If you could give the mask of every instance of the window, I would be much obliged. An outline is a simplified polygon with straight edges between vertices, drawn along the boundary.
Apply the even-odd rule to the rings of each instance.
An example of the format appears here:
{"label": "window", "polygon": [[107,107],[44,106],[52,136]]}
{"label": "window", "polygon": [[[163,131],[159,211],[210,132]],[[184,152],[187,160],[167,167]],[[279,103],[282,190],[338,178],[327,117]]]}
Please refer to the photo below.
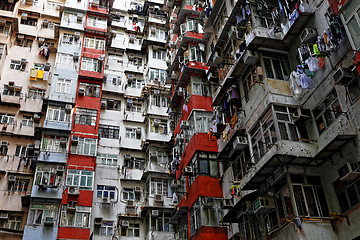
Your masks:
{"label": "window", "polygon": [[85,96],[94,97],[100,97],[100,85],[96,84],[81,82],[79,84],[79,88],[81,88],[85,89]]}
{"label": "window", "polygon": [[97,198],[101,200],[103,199],[101,198],[107,198],[113,201],[116,200],[116,192],[117,192],[115,187],[110,186],[106,186],[98,185],[97,188]]}
{"label": "window", "polygon": [[154,133],[165,134],[165,135],[168,134],[167,124],[167,120],[160,119],[156,119],[150,118],[150,132]]}
{"label": "window", "polygon": [[56,92],[61,93],[70,94],[71,88],[71,80],[69,79],[59,78],[57,79],[56,88]]}
{"label": "window", "polygon": [[11,125],[12,124],[15,122],[15,115],[11,114],[8,114],[0,113],[0,123],[3,124]]}
{"label": "window", "polygon": [[[1,26],[0,27],[0,34],[3,34],[8,35],[10,32],[11,28],[11,24],[7,23]],[[4,45],[5,47],[5,44],[1,44]]]}
{"label": "window", "polygon": [[355,180],[357,181],[342,181],[338,180],[334,182],[334,185],[339,204],[341,209],[342,213],[345,213],[350,210],[356,206],[358,206],[360,202],[360,179]]}
{"label": "window", "polygon": [[151,104],[152,106],[163,107],[168,107],[168,103],[167,102],[168,98],[164,96],[160,95],[151,95]]}
{"label": "window", "polygon": [[289,79],[290,69],[289,61],[287,56],[278,53],[262,52],[263,58],[263,62],[266,75],[267,78],[271,78],[276,79],[285,80],[287,81]]}
{"label": "window", "polygon": [[97,154],[97,165],[110,166],[117,166],[118,164],[118,162],[117,155],[103,154]]}
{"label": "window", "polygon": [[125,137],[127,138],[134,139],[138,138],[135,136],[137,135],[136,132],[136,128],[125,128]]}
{"label": "window", "polygon": [[54,167],[39,167],[41,166],[37,167],[35,177],[35,185],[41,186],[44,187],[58,187],[62,186],[60,184],[62,181],[62,177],[63,173],[61,172],[57,172],[56,168]]}
{"label": "window", "polygon": [[96,126],[97,122],[97,118],[98,112],[97,110],[81,108],[76,108],[75,111],[75,124],[86,125],[92,126]]}
{"label": "window", "polygon": [[168,155],[166,151],[158,151],[156,152],[157,154],[157,162],[160,163],[168,163]]}
{"label": "window", "polygon": [[2,228],[14,230],[22,230],[22,217],[21,215],[17,215],[13,213],[10,213],[8,219],[1,219],[0,222],[0,228]]}
{"label": "window", "polygon": [[135,194],[134,189],[124,188],[122,191],[122,199],[125,201],[131,200],[135,200]]}
{"label": "window", "polygon": [[[6,53],[6,45],[1,43],[0,44],[0,61],[2,58]],[[1,32],[1,25],[0,27],[0,34]]]}
{"label": "window", "polygon": [[135,169],[144,170],[145,162],[145,160],[143,159],[132,157],[129,159],[124,159],[124,166],[129,169]]}
{"label": "window", "polygon": [[78,144],[76,145],[72,145],[71,148],[71,153],[74,154],[86,155],[95,156],[96,154],[96,139],[84,138],[79,138]]}
{"label": "window", "polygon": [[102,29],[106,29],[107,27],[107,22],[106,18],[97,17],[93,16],[88,16],[87,21],[87,26],[89,27],[93,27]]}
{"label": "window", "polygon": [[51,10],[59,10],[61,6],[60,4],[55,2],[47,1],[46,5],[46,9]]}
{"label": "window", "polygon": [[159,215],[157,216],[151,216],[151,230],[153,231],[172,232],[173,232],[173,228],[172,227],[169,223],[172,216],[173,215],[169,212],[164,212],[159,210]]}
{"label": "window", "polygon": [[67,138],[64,138],[52,136],[45,136],[42,138],[42,142],[41,151],[52,152],[66,153]]}
{"label": "window", "polygon": [[191,85],[188,86],[189,89],[190,86],[191,90],[191,91],[188,90],[189,94],[204,96],[210,96],[210,92],[209,85],[204,82],[203,82],[201,78],[193,77],[191,79]]}
{"label": "window", "polygon": [[57,53],[56,66],[57,67],[61,69],[65,69],[74,70],[76,69],[76,64],[74,64],[74,57],[72,55],[68,54],[61,53]]}
{"label": "window", "polygon": [[195,129],[194,129],[196,133],[199,132],[208,132],[210,128],[211,124],[211,113],[209,112],[195,112],[194,117],[191,118],[195,118]]}
{"label": "window", "polygon": [[166,70],[154,69],[150,69],[149,71],[150,77],[150,81],[159,80],[157,81],[165,82],[166,80],[167,75],[167,71]]}
{"label": "window", "polygon": [[103,61],[101,60],[85,57],[82,57],[81,70],[91,71],[96,72],[102,72],[103,68]]}
{"label": "window", "polygon": [[155,59],[166,61],[166,51],[162,50],[153,50],[152,58]]}
{"label": "window", "polygon": [[161,40],[166,40],[168,35],[168,32],[165,30],[160,29],[156,28],[151,28],[150,31],[150,37],[155,38]]}
{"label": "window", "polygon": [[54,30],[55,28],[56,23],[51,21],[45,20],[43,20],[42,27],[43,28],[47,29]]}
{"label": "window", "polygon": [[136,88],[141,88],[145,86],[145,84],[144,80],[138,79],[133,79],[129,85],[131,86],[129,87]]}
{"label": "window", "polygon": [[187,19],[186,22],[180,25],[181,34],[183,35],[184,34],[188,31],[200,33],[204,33],[203,28],[203,23],[200,21],[193,20],[191,19]]}
{"label": "window", "polygon": [[64,33],[63,38],[62,36],[61,42],[64,44],[68,44],[73,45],[71,44],[79,43],[79,38],[76,38],[74,34]]}
{"label": "window", "polygon": [[18,96],[16,97],[20,96],[21,92],[21,88],[19,88],[9,87],[8,85],[4,85],[3,95],[14,96]]}
{"label": "window", "polygon": [[94,171],[80,170],[75,170],[69,169],[67,173],[66,184],[68,186],[76,186],[86,190],[92,190],[93,186]]}
{"label": "window", "polygon": [[49,105],[48,110],[47,108],[46,120],[51,121],[61,122],[68,123],[70,122],[70,114],[66,112],[64,107]]}
{"label": "window", "polygon": [[136,112],[140,113],[142,112],[141,107],[141,103],[134,103],[134,102],[131,104],[127,104],[127,109],[125,110],[132,112]]}
{"label": "window", "polygon": [[216,154],[212,153],[208,153],[202,152],[196,155],[193,160],[194,174],[194,178],[195,178],[199,175],[205,175],[213,177],[218,177],[219,175],[219,168],[218,164],[216,160]]}
{"label": "window", "polygon": [[187,58],[191,61],[196,62],[205,62],[205,57],[204,52],[200,51],[197,46],[191,45],[189,46],[189,50],[185,52],[185,58]]}
{"label": "window", "polygon": [[99,128],[99,133],[98,131],[99,137],[104,138],[119,139],[119,127],[106,125],[100,125]]}
{"label": "window", "polygon": [[97,235],[112,236],[114,232],[114,222],[112,221],[102,221],[101,224],[101,226],[94,226],[94,234]]}
{"label": "window", "polygon": [[21,20],[20,24],[22,24],[30,26],[37,26],[37,23],[38,19],[29,17],[26,18],[28,19],[21,18]]}
{"label": "window", "polygon": [[21,123],[21,126],[24,126],[33,127],[34,123],[33,117],[29,116],[23,116]]}
{"label": "window", "polygon": [[106,76],[106,84],[116,85],[120,86],[122,83],[122,77],[120,76],[119,76],[110,75]]}
{"label": "window", "polygon": [[356,73],[356,77],[346,86],[349,98],[350,98],[351,103],[353,103],[353,104],[359,99],[360,95],[360,81],[359,83],[360,78],[358,73],[359,72],[355,71]]}
{"label": "window", "polygon": [[[26,47],[31,48],[32,46],[33,40],[32,38],[28,38],[23,35],[19,34],[16,39],[14,43],[14,45],[21,47]],[[24,71],[24,69],[20,69],[23,71]]]}
{"label": "window", "polygon": [[22,71],[24,70],[20,61],[15,60],[11,60],[10,67],[10,69],[15,70]]}
{"label": "window", "polygon": [[15,181],[8,181],[8,191],[23,193],[25,193],[27,192],[30,181],[30,179],[27,179],[16,176]]}
{"label": "window", "polygon": [[360,8],[359,4],[355,1],[349,1],[349,3],[344,10],[342,16],[343,22],[345,23],[344,25],[348,33],[349,39],[353,47],[353,49],[358,50],[360,49]]}
{"label": "window", "polygon": [[128,227],[122,227],[121,230],[121,236],[134,237],[140,237],[140,225],[138,224],[130,223]]}
{"label": "window", "polygon": [[35,203],[31,203],[30,207],[28,220],[27,224],[30,225],[42,225],[46,219],[48,217],[52,217],[54,221],[55,222],[57,218],[59,206],[58,205],[48,204]]}
{"label": "window", "polygon": [[89,226],[91,208],[92,207],[76,206],[76,211],[74,212],[68,211],[68,206],[63,204],[62,209],[61,217],[61,221],[60,225],[66,227],[73,227],[88,228]]}
{"label": "window", "polygon": [[106,99],[101,99],[102,102],[106,102],[106,110],[110,110],[119,111],[121,110],[121,102],[120,100]]}
{"label": "window", "polygon": [[168,179],[155,178],[151,178],[150,193],[150,195],[159,195],[168,196]]}
{"label": "window", "polygon": [[25,156],[26,152],[26,150],[27,146],[17,145],[16,146],[14,156],[20,157],[21,156]]}
{"label": "window", "polygon": [[320,134],[324,132],[330,125],[333,122],[342,114],[342,109],[339,102],[337,94],[335,89],[328,94],[325,98],[313,111],[317,127]]}
{"label": "window", "polygon": [[137,38],[133,35],[129,35],[129,44],[140,45],[142,44],[142,40],[141,38]]}
{"label": "window", "polygon": [[29,88],[27,93],[27,97],[29,98],[38,99],[44,99],[45,95],[45,90],[33,88]]}
{"label": "window", "polygon": [[321,182],[319,177],[313,176],[308,176],[296,175],[292,174],[291,177],[292,187],[294,194],[294,198],[297,212],[297,216],[305,215],[306,216],[317,216],[315,217],[324,216],[328,216],[328,210],[326,202],[325,195],[321,186]]}
{"label": "window", "polygon": [[84,42],[84,47],[86,48],[90,48],[100,50],[105,50],[105,40],[103,39],[86,36]]}

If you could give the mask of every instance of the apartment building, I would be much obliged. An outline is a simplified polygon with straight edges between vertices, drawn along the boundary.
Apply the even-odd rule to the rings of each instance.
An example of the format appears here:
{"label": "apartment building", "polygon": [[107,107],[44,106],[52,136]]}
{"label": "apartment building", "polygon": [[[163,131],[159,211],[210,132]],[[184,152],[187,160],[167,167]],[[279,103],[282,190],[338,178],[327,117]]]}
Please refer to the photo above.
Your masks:
{"label": "apartment building", "polygon": [[[171,113],[177,123],[174,134],[178,148],[180,163],[175,175],[182,185],[179,190],[179,204],[172,223],[176,224],[176,239],[358,239],[360,234],[358,227],[359,211],[359,150],[358,146],[359,124],[359,23],[358,13],[360,5],[355,1],[301,1],[262,1],[258,0],[242,1],[190,1],[166,1],[173,19],[169,43],[171,60],[168,70],[172,87]],[[198,107],[202,114],[210,111],[206,136],[200,140],[202,132],[196,129],[203,125],[201,118],[196,116]],[[206,100],[192,102],[191,97],[199,90],[202,99],[209,93],[210,102],[204,107]],[[218,152],[212,164],[213,158],[209,152]],[[216,188],[221,183],[219,195]],[[203,83],[199,89],[195,84]],[[206,90],[206,83],[211,91]],[[194,121],[191,115],[195,113]]]}

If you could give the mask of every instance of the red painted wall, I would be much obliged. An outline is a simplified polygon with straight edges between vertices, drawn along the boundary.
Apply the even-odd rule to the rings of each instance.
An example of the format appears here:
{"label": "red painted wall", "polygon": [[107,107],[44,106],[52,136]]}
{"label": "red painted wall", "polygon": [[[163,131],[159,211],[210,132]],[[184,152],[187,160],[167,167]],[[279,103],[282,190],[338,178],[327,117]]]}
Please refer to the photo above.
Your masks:
{"label": "red painted wall", "polygon": [[96,157],[94,156],[89,156],[72,154],[71,155],[67,162],[68,166],[68,169],[87,170],[95,170],[96,161]]}
{"label": "red painted wall", "polygon": [[193,135],[191,139],[186,147],[183,155],[182,156],[182,161],[181,159],[179,170],[176,171],[176,179],[180,179],[182,172],[183,168],[188,165],[188,164],[196,152],[196,151],[217,152],[217,142],[215,141],[211,141],[210,142],[208,133],[198,133],[194,135]]}
{"label": "red painted wall", "polygon": [[58,234],[57,238],[60,239],[70,239],[68,238],[75,239],[89,239],[90,231],[90,229],[78,228],[61,227],[60,226],[58,230]]}
{"label": "red painted wall", "polygon": [[207,176],[197,176],[195,180],[188,190],[187,189],[186,197],[183,197],[178,206],[178,207],[187,206],[189,210],[200,196],[204,196],[222,198],[223,194],[220,182],[219,183],[219,178],[215,178]]}
{"label": "red painted wall", "polygon": [[190,239],[191,240],[227,240],[227,232],[226,227],[216,227],[202,226],[197,231]]}
{"label": "red painted wall", "polygon": [[347,1],[348,0],[328,0],[330,6],[335,15],[337,15],[340,9],[344,6]]}
{"label": "red painted wall", "polygon": [[68,190],[66,189],[63,193],[62,204],[66,204],[70,201],[77,201],[77,205],[82,206],[87,206],[91,207],[92,205],[93,195],[93,191],[85,190],[80,190],[80,194],[78,195],[68,195]]}

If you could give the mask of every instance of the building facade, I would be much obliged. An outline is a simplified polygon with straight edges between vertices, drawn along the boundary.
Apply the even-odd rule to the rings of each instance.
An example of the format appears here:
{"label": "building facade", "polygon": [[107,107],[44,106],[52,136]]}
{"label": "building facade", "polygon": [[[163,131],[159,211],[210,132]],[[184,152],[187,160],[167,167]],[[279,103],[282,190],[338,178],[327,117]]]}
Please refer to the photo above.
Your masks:
{"label": "building facade", "polygon": [[360,41],[360,4],[354,0],[341,1],[329,0],[303,1],[231,0],[6,0],[0,2],[0,162],[0,184],[2,197],[0,201],[0,239],[157,239],[161,240],[176,239],[232,239],[359,239],[360,173],[359,153]]}

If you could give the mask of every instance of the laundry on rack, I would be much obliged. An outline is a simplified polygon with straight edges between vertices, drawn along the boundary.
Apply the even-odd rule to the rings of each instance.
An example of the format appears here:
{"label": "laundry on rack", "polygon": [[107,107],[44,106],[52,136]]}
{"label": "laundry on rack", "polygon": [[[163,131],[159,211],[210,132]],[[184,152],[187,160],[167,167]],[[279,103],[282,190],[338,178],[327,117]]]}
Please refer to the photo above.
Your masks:
{"label": "laundry on rack", "polygon": [[43,80],[48,80],[50,75],[50,72],[48,71],[44,71]]}
{"label": "laundry on rack", "polygon": [[314,72],[319,70],[319,62],[318,58],[314,57],[309,57],[306,61],[305,59],[305,63],[306,63],[308,67],[311,72]]}
{"label": "laundry on rack", "polygon": [[39,79],[43,79],[44,75],[44,70],[38,70],[37,73],[36,78]]}

